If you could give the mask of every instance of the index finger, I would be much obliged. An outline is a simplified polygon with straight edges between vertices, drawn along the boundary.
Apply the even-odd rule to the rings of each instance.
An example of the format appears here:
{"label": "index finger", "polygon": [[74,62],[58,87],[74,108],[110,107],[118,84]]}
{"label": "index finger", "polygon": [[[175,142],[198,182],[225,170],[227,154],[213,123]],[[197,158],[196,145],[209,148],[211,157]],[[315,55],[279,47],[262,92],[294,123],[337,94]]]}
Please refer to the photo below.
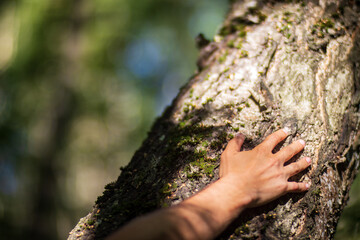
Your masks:
{"label": "index finger", "polygon": [[239,133],[233,138],[233,139],[229,141],[225,150],[225,151],[236,152],[240,152],[241,147],[245,139],[245,136],[243,134]]}
{"label": "index finger", "polygon": [[271,134],[267,137],[266,138],[261,144],[272,150],[282,141],[287,137],[290,131],[289,129],[285,127],[285,128],[279,130]]}

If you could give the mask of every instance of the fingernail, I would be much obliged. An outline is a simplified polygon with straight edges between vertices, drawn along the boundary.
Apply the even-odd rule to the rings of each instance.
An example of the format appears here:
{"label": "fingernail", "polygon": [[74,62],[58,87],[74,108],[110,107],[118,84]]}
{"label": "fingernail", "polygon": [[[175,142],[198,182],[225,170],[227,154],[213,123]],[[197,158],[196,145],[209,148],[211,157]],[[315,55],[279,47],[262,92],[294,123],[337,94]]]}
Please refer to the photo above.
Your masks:
{"label": "fingernail", "polygon": [[243,134],[239,133],[238,133],[234,136],[237,138],[245,138],[245,136]]}
{"label": "fingernail", "polygon": [[309,189],[311,185],[310,181],[309,183],[306,183],[305,185],[307,189]]}
{"label": "fingernail", "polygon": [[290,134],[291,130],[290,128],[286,127],[285,126],[282,130],[288,135]]}
{"label": "fingernail", "polygon": [[306,144],[304,140],[303,141],[302,139],[298,141],[301,143],[304,147],[305,145]]}
{"label": "fingernail", "polygon": [[305,159],[310,165],[311,161],[310,157],[306,157]]}

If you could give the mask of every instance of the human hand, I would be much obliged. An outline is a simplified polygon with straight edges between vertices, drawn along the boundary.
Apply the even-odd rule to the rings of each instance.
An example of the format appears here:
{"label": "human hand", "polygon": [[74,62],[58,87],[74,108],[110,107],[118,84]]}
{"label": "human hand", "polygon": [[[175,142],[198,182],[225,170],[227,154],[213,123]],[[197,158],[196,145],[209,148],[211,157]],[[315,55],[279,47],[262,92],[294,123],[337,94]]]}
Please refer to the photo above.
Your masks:
{"label": "human hand", "polygon": [[228,144],[221,156],[220,173],[220,178],[228,178],[233,184],[231,188],[235,187],[235,191],[239,191],[239,193],[248,195],[251,199],[250,206],[252,207],[264,204],[281,196],[288,192],[293,192],[306,191],[310,185],[309,183],[294,182],[288,182],[289,177],[293,176],[307,168],[311,162],[310,158],[306,157],[296,162],[284,166],[285,162],[289,161],[293,156],[300,152],[304,147],[306,143],[302,140],[296,141],[285,147],[273,155],[272,151],[276,146],[288,136],[288,129],[281,129],[270,135],[259,145],[249,151],[240,151],[242,145],[246,136],[238,133]]}

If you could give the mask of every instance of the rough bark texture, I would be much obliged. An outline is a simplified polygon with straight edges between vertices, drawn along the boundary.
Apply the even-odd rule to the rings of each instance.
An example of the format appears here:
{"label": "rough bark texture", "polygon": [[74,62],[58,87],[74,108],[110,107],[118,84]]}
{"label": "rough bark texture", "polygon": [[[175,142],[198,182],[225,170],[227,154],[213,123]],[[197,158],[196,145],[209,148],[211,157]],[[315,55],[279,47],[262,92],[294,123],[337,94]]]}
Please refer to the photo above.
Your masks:
{"label": "rough bark texture", "polygon": [[123,169],[117,181],[106,186],[103,196],[99,197],[92,212],[82,219],[70,234],[69,239],[101,239],[131,219],[158,208],[176,204],[187,198],[218,178],[219,157],[227,142],[238,130],[247,136],[243,149],[250,149],[262,141],[267,135],[284,126],[291,127],[292,133],[283,146],[302,137],[307,143],[305,150],[295,158],[308,155],[313,159],[312,168],[293,178],[301,181],[311,179],[312,185],[308,192],[301,194],[289,194],[265,206],[245,211],[219,238],[226,239],[332,239],[341,212],[347,202],[349,189],[359,167],[358,141],[360,90],[360,65],[359,8],[359,1],[314,0],[294,2],[284,1],[235,1],[216,40],[202,48],[198,64],[200,70],[181,91],[173,103],[155,123],[149,135],[128,166]]}

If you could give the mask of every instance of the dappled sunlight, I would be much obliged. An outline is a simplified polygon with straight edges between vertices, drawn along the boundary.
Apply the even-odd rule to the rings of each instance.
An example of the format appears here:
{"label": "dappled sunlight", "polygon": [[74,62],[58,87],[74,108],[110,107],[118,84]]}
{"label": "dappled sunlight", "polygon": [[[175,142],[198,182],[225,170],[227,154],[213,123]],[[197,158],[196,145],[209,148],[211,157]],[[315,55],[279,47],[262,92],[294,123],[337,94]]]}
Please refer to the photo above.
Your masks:
{"label": "dappled sunlight", "polygon": [[90,210],[96,199],[103,191],[104,185],[116,179],[120,173],[120,167],[125,166],[139,147],[156,116],[160,114],[176,95],[179,89],[195,71],[197,53],[194,36],[202,30],[208,38],[212,38],[222,20],[228,5],[219,0],[193,2],[189,0],[180,2],[152,0],[139,2],[126,0],[114,1],[40,1],[4,1],[0,3],[0,192],[0,217],[2,238],[11,239],[64,239],[80,217]]}
{"label": "dappled sunlight", "polygon": [[15,6],[11,6],[3,13],[0,8],[0,66],[0,71],[2,71],[7,67],[11,60],[15,51],[15,43],[16,35],[18,31],[18,25],[16,22],[15,10]]}

